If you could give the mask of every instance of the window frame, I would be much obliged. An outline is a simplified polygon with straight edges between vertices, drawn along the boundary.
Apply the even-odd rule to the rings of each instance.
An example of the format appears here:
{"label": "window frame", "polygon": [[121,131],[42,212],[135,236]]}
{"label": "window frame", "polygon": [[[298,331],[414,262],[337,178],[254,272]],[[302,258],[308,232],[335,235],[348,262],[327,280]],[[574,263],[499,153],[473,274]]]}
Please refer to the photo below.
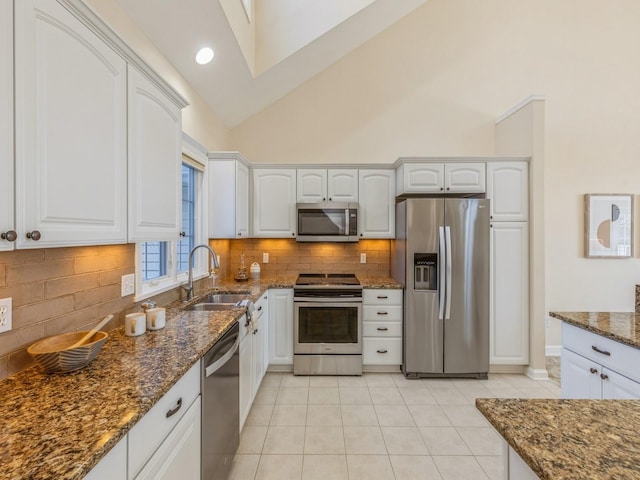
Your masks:
{"label": "window frame", "polygon": [[[199,174],[195,176],[196,183],[194,221],[195,226],[194,245],[208,244],[208,190],[207,149],[183,132],[181,165],[185,164],[197,170]],[[142,277],[141,243],[135,243],[135,262],[136,284],[134,301],[137,302],[170,290],[187,283],[188,279],[188,271],[177,273],[177,253],[178,240],[167,242],[167,275],[146,281]],[[193,281],[209,276],[208,261],[206,249],[199,249],[194,256]]]}

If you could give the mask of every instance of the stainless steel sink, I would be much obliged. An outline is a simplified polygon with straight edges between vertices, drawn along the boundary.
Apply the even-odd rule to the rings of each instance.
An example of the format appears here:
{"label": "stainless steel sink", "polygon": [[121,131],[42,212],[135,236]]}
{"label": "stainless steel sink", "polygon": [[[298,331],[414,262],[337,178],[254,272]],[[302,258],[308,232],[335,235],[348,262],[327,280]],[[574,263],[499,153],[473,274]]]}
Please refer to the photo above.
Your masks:
{"label": "stainless steel sink", "polygon": [[231,303],[198,303],[184,309],[190,311],[220,311],[229,310],[235,307],[235,304]]}
{"label": "stainless steel sink", "polygon": [[202,298],[197,304],[234,304],[242,300],[246,299],[251,295],[248,293],[217,293],[213,294],[210,294]]}

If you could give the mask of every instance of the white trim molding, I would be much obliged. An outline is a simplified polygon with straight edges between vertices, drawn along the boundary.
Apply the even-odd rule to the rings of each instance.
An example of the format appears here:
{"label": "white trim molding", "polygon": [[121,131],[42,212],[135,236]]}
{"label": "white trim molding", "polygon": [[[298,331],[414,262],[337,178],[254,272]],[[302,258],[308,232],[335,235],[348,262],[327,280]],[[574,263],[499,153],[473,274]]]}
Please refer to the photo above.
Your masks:
{"label": "white trim molding", "polygon": [[546,96],[539,94],[532,94],[516,104],[510,108],[502,114],[496,117],[495,123],[497,124],[510,116],[530,103],[534,101],[542,100],[546,100]]}
{"label": "white trim molding", "polygon": [[546,345],[545,350],[545,355],[548,356],[561,356],[562,345]]}
{"label": "white trim molding", "polygon": [[550,378],[546,369],[533,369],[530,367],[528,368],[527,368],[525,372],[526,376],[534,380],[547,380]]}

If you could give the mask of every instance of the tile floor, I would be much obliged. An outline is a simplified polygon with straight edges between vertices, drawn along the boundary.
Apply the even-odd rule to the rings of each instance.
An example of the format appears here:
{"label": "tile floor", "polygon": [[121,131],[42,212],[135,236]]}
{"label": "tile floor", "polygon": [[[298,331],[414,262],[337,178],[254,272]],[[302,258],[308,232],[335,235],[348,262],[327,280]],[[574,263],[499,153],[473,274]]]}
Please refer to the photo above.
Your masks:
{"label": "tile floor", "polygon": [[371,373],[358,377],[334,377],[326,376],[296,377],[291,374],[267,373],[244,427],[231,478],[235,480],[305,480],[376,479],[498,480],[502,479],[502,454],[501,439],[475,407],[475,397],[559,398],[560,389],[557,383],[549,381],[533,381],[523,375],[507,374],[491,374],[488,380],[461,380],[439,379],[407,380],[400,374]]}

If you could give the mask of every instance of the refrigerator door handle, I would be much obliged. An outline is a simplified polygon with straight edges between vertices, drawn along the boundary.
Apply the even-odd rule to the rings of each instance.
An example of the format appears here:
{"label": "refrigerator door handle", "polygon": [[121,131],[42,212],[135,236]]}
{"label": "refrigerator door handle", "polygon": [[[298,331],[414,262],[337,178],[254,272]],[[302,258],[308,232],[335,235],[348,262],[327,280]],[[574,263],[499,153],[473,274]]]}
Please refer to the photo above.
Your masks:
{"label": "refrigerator door handle", "polygon": [[446,232],[446,299],[445,320],[450,320],[451,302],[452,273],[452,260],[451,241],[451,237],[450,226],[445,226]]}
{"label": "refrigerator door handle", "polygon": [[445,286],[446,279],[445,264],[445,258],[447,254],[446,249],[444,227],[440,226],[439,229],[439,269],[440,275],[438,289],[438,320],[444,320],[445,297],[446,295]]}

